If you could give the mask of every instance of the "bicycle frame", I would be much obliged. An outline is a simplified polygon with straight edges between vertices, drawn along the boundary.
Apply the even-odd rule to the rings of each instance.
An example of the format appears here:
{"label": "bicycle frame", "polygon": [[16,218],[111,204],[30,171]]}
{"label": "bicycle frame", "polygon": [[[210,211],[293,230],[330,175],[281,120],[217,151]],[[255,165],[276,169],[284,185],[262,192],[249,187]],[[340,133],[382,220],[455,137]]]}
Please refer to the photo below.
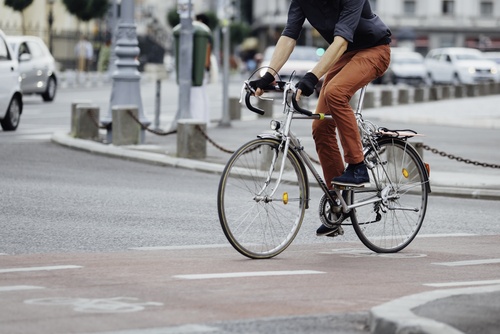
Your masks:
{"label": "bicycle frame", "polygon": [[[271,183],[271,178],[277,158],[277,152],[273,157],[267,178],[261,191],[256,195],[255,200],[259,201],[272,199],[282,180],[286,158],[291,146],[293,151],[299,156],[301,164],[305,165],[317,182],[320,188],[330,201],[334,203],[335,199],[323,179],[314,166],[309,156],[305,153],[304,149],[299,140],[291,130],[291,124],[293,119],[321,119],[332,118],[331,115],[325,115],[315,114],[311,116],[305,116],[297,115],[293,108],[287,103],[287,99],[289,92],[293,91],[293,87],[287,82],[283,95],[284,113],[286,116],[284,123],[283,130],[276,129],[275,135],[265,134],[259,135],[260,138],[273,138],[281,141],[283,148],[283,154],[281,166],[275,185],[270,195],[265,198],[261,196]],[[341,204],[343,213],[347,214],[354,208],[374,203],[391,199],[388,195],[389,189],[382,190],[382,198],[378,197],[368,200],[348,205],[341,194],[341,189],[334,189],[335,193]],[[362,106],[366,90],[366,85],[361,90],[358,105],[355,112],[358,125],[362,131],[362,137],[369,136],[368,132],[364,127],[364,121],[361,116]],[[309,202],[309,184],[307,184],[307,202]],[[371,146],[374,145],[370,137]],[[364,149],[366,150],[372,147],[368,147]]]}

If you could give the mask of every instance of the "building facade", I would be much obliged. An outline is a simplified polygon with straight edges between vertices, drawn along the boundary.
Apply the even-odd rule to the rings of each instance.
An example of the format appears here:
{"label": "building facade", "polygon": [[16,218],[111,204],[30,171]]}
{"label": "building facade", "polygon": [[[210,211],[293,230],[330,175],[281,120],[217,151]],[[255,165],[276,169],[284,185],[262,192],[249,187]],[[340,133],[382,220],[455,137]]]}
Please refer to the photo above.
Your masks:
{"label": "building facade", "polygon": [[[429,49],[448,46],[462,46],[493,50],[500,50],[500,0],[370,0],[373,9],[393,31],[393,46],[399,46],[403,45],[411,47],[422,53],[426,53]],[[276,34],[275,30],[280,31],[285,24],[289,0],[278,0],[274,1],[262,0],[254,0],[254,28],[262,30],[269,37]],[[316,33],[307,28],[300,41],[305,44],[322,43]]]}

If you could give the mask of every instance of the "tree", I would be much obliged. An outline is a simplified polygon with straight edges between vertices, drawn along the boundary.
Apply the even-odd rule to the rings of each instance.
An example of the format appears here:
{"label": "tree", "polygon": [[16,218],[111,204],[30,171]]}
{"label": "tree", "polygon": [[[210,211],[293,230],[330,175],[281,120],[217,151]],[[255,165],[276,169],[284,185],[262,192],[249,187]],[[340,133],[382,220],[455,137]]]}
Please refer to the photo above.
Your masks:
{"label": "tree", "polygon": [[87,22],[93,19],[101,18],[107,13],[109,6],[109,0],[62,0],[68,12],[77,17],[79,20]]}
{"label": "tree", "polygon": [[25,25],[24,20],[24,10],[29,6],[32,4],[33,0],[4,0],[4,4],[9,7],[10,7],[15,11],[16,11],[20,12],[21,16],[22,24],[22,34],[25,35],[26,33]]}

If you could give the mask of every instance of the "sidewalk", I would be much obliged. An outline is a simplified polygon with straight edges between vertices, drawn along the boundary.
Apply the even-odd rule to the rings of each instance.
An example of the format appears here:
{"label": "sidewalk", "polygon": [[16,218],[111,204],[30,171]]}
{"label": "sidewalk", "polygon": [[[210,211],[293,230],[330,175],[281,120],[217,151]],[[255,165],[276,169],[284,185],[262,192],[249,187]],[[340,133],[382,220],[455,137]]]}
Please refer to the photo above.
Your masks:
{"label": "sidewalk", "polygon": [[[494,281],[492,285],[478,288],[439,290],[401,298],[374,308],[370,311],[370,320],[371,332],[380,334],[401,333],[457,334],[462,333],[497,333],[500,323],[500,281]],[[431,124],[470,128],[498,130],[498,138],[484,145],[491,145],[491,160],[485,162],[493,164],[500,164],[498,145],[500,141],[500,95],[434,102],[374,109],[369,109],[364,112],[364,117],[382,124],[389,122],[405,123],[410,127],[419,124]],[[144,144],[133,146],[117,146],[73,138],[66,133],[55,133],[51,140],[62,145],[99,154],[149,163],[214,173],[221,173],[230,155],[207,143],[207,157],[202,160],[190,160],[176,157],[176,135],[158,136],[148,133]],[[424,150],[424,160],[431,163],[430,179],[433,195],[457,196],[500,200],[500,169],[471,169],[480,167],[463,168],[459,162],[434,155]],[[216,122],[207,129],[207,136],[226,150],[234,150],[260,133],[268,131],[270,118],[258,118],[249,112],[240,120],[232,122],[230,127],[220,127]],[[293,126],[294,131],[299,137],[306,150],[313,158],[317,158],[310,132],[311,122],[296,120]],[[481,327],[474,327],[468,330],[466,321],[475,322],[469,317],[472,300],[476,301],[473,305],[476,314],[481,314]],[[278,110],[279,106],[275,105],[275,116],[279,118]]]}

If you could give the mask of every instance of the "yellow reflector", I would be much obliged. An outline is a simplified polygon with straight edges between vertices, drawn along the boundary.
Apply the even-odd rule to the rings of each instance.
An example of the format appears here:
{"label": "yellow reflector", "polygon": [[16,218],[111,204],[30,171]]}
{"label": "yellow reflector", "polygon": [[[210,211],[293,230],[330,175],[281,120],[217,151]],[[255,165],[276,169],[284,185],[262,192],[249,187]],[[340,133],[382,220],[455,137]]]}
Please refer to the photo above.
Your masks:
{"label": "yellow reflector", "polygon": [[407,169],[405,168],[403,168],[402,173],[405,178],[408,178],[409,177],[409,173]]}
{"label": "yellow reflector", "polygon": [[284,192],[282,198],[283,202],[285,205],[288,204],[288,193],[286,192]]}

